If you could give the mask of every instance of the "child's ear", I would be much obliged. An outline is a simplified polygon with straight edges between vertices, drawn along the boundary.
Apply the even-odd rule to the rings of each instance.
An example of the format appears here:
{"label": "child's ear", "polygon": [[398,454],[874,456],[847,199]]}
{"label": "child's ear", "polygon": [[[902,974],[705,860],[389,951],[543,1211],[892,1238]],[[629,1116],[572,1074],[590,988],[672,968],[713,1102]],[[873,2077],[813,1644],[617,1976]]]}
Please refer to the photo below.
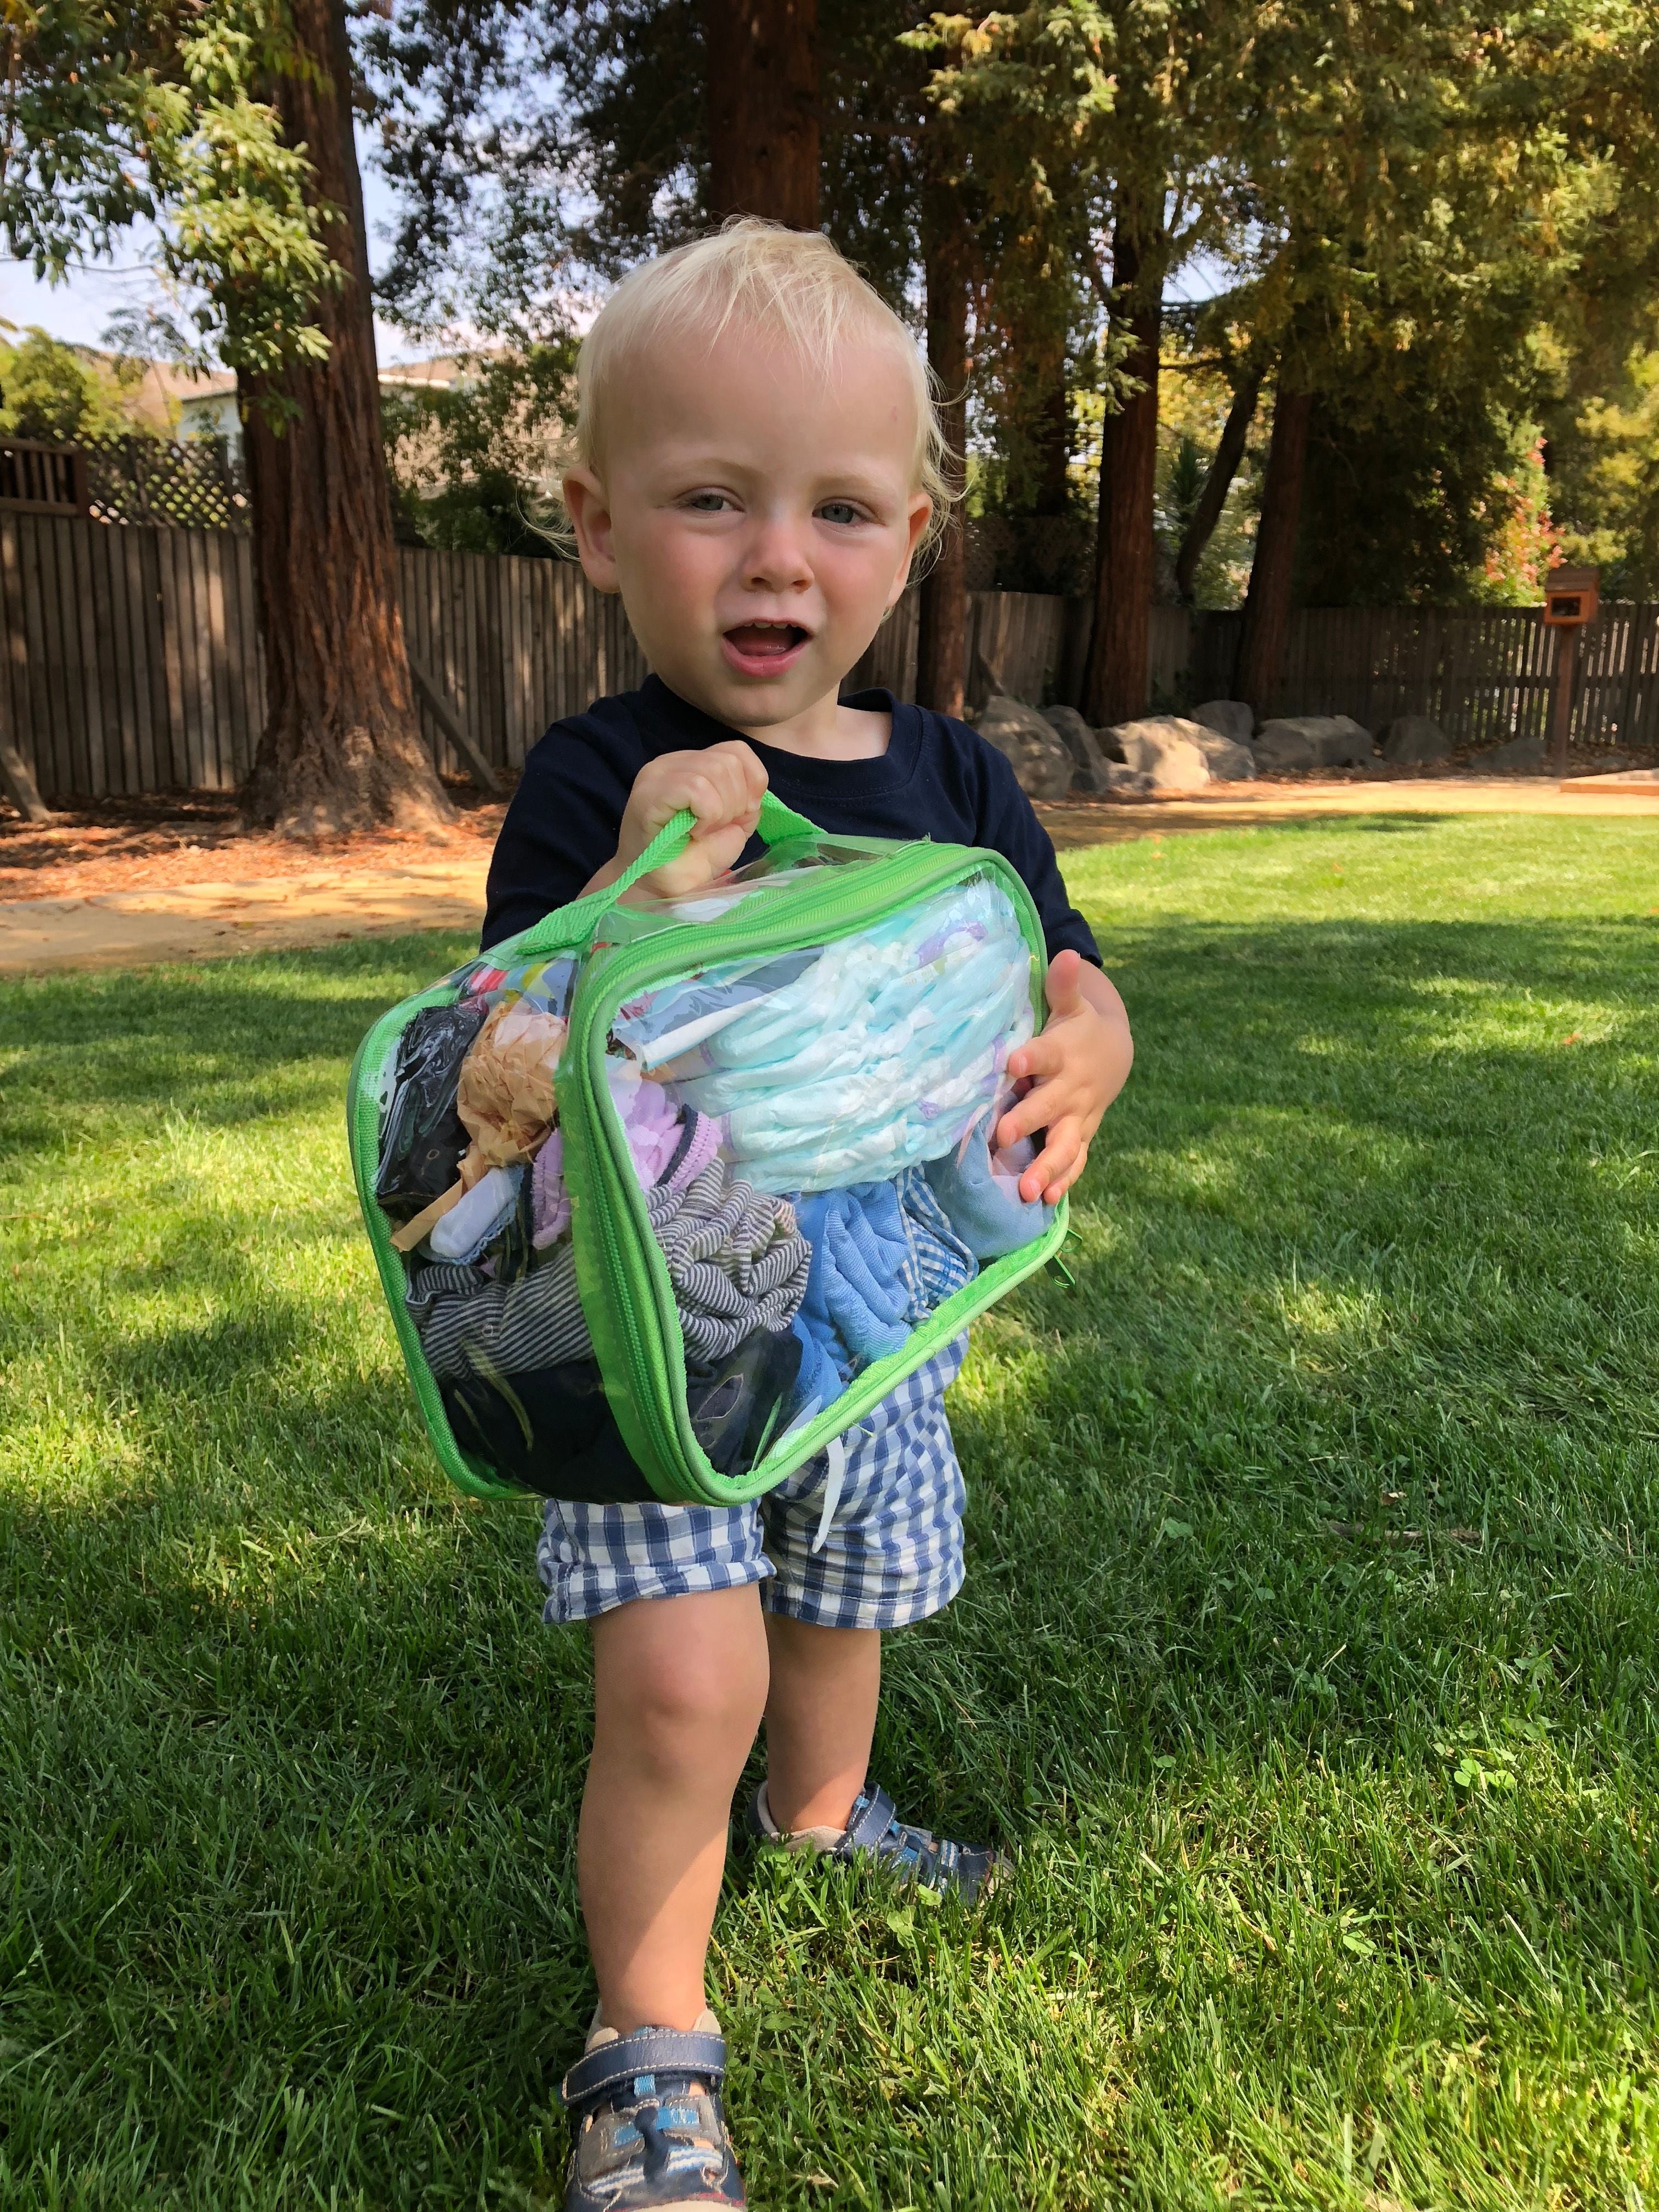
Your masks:
{"label": "child's ear", "polygon": [[605,489],[595,473],[586,466],[576,466],[566,473],[562,479],[562,496],[575,534],[580,562],[590,581],[602,592],[614,593],[620,590],[613,544],[612,520]]}
{"label": "child's ear", "polygon": [[906,556],[886,600],[886,609],[890,610],[902,595],[909,582],[916,548],[933,514],[933,503],[928,494],[919,490],[912,497],[908,515],[908,540]]}

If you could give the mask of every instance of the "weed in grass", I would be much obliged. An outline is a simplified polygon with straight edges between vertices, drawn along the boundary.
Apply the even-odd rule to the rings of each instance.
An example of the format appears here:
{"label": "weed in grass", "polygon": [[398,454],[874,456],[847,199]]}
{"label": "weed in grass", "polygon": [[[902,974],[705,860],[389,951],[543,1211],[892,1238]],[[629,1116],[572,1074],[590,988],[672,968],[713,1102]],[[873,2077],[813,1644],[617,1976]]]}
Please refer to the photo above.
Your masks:
{"label": "weed in grass", "polygon": [[[971,1492],[968,1587],[938,1620],[892,1642],[877,1766],[917,1818],[1014,1842],[1018,1877],[977,1919],[796,1862],[734,1861],[711,1977],[732,2042],[732,2110],[757,2206],[913,2209],[1632,2207],[1659,2191],[1654,1842],[1659,1212],[1656,1209],[1659,839],[1648,823],[1417,817],[1177,836],[1067,857],[1136,1021],[1139,1066],[1081,1190],[1069,1271],[1032,1284],[982,1327],[952,1409]],[[340,1107],[346,1058],[375,1013],[463,950],[428,938],[140,975],[62,977],[0,994],[0,2203],[23,2209],[556,2204],[564,2136],[550,2094],[592,2004],[570,1871],[589,1710],[585,1639],[538,1623],[531,1507],[476,1505],[447,1492],[416,1430],[345,1178]]]}

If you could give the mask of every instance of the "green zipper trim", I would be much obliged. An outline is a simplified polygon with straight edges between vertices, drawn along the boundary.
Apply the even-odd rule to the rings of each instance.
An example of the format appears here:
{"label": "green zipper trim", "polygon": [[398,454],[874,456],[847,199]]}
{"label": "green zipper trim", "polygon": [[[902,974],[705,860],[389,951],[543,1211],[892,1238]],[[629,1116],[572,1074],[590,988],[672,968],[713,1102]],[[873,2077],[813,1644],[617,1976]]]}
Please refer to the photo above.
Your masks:
{"label": "green zipper trim", "polygon": [[1066,1235],[1070,1208],[1063,1200],[1049,1228],[1023,1249],[991,1263],[918,1326],[901,1351],[865,1370],[810,1425],[792,1431],[743,1475],[726,1476],[713,1468],[695,1437],[687,1408],[683,1338],[665,1261],[657,1243],[604,1070],[611,1024],[620,1005],[650,983],[736,957],[753,957],[832,942],[899,907],[974,876],[991,877],[1010,898],[1032,955],[1032,1008],[1041,1020],[1043,942],[1040,920],[1024,882],[1001,856],[966,847],[836,839],[872,851],[872,864],[793,890],[774,919],[759,893],[730,922],[683,925],[633,943],[599,949],[577,985],[566,1049],[556,1076],[575,1247],[578,1288],[619,1430],[652,1487],[666,1503],[745,1503],[780,1481],[882,1401],[898,1381],[923,1364],[1006,1291],[1053,1256]]}
{"label": "green zipper trim", "polygon": [[392,1244],[390,1226],[374,1194],[379,1164],[381,1093],[388,1065],[394,1058],[403,1030],[417,1013],[429,1006],[453,1003],[458,993],[448,981],[395,1006],[376,1022],[358,1048],[349,1077],[347,1115],[349,1146],[359,1203],[392,1322],[430,1440],[447,1476],[465,1492],[485,1498],[525,1495],[521,1486],[501,1477],[483,1462],[469,1455],[456,1440],[436,1382],[427,1362],[405,1301],[406,1275],[402,1258]]}
{"label": "green zipper trim", "polygon": [[[978,874],[995,879],[1011,900],[1033,958],[1032,1004],[1039,1025],[1045,1012],[1041,979],[1046,949],[1036,909],[1021,878],[1000,855],[972,848],[830,836],[766,795],[760,832],[772,845],[811,841],[867,854],[871,863],[803,886],[783,878],[746,900],[732,922],[675,924],[592,952],[570,1011],[570,1033],[556,1080],[562,1124],[572,1133],[565,1153],[579,1293],[620,1432],[653,1488],[666,1503],[740,1504],[765,1492],[859,1420],[991,1304],[1056,1254],[1068,1231],[1069,1201],[1062,1198],[1048,1230],[1027,1246],[988,1265],[918,1326],[899,1352],[863,1370],[809,1425],[792,1431],[741,1477],[713,1469],[695,1436],[687,1407],[683,1337],[671,1283],[603,1070],[611,1021],[621,1003],[647,984],[728,958],[830,942],[917,898]],[[375,1195],[384,1082],[404,1027],[425,1007],[454,1003],[459,987],[455,975],[391,1008],[371,1029],[356,1054],[348,1083],[348,1139],[359,1202],[392,1322],[428,1432],[447,1474],[465,1493],[492,1498],[540,1494],[501,1476],[457,1440],[406,1306],[404,1267]],[[632,883],[681,849],[692,817],[684,811],[662,830],[623,877],[489,949],[490,963],[504,967],[561,951],[587,951],[601,922]],[[772,917],[776,893],[789,896]]]}

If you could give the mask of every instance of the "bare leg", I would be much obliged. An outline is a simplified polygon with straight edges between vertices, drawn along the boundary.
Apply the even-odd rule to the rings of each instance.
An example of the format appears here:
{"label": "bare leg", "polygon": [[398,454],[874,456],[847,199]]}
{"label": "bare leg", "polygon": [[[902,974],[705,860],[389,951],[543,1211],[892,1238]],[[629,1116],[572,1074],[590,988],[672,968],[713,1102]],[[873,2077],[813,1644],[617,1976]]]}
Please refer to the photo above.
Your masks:
{"label": "bare leg", "polygon": [[757,1589],[749,1588],[639,1601],[603,1614],[592,1623],[595,1666],[595,1730],[579,1832],[578,1878],[605,2024],[624,2034],[644,2024],[688,2030],[705,2007],[705,1957],[722,1875],[732,1796],[754,1738],[767,1695],[768,1656]]}
{"label": "bare leg", "polygon": [[854,1799],[866,1781],[878,1700],[881,1669],[881,1641],[879,1631],[826,1627],[769,1613],[764,1618],[772,1675],[765,1710],[768,1754],[768,1797],[773,1820],[787,1833],[814,1827],[844,1828]]}

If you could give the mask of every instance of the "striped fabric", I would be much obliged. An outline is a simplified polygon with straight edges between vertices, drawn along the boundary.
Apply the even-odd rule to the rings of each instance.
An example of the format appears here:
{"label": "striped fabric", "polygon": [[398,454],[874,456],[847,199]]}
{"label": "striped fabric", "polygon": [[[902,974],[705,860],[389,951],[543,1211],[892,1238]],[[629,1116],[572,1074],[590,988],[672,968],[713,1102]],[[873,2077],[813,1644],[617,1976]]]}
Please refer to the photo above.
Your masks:
{"label": "striped fabric", "polygon": [[666,1259],[688,1355],[703,1360],[723,1359],[758,1328],[775,1334],[787,1328],[801,1306],[811,1261],[811,1249],[786,1201],[758,1193],[748,1182],[732,1179],[728,1164],[716,1157],[679,1193],[664,1184],[647,1194],[651,1224]]}
{"label": "striped fabric", "polygon": [[912,1297],[911,1322],[919,1322],[975,1277],[978,1271],[977,1261],[957,1232],[921,1169],[912,1167],[896,1177],[901,1216],[908,1248],[907,1285]]}
{"label": "striped fabric", "polygon": [[[704,1362],[724,1360],[760,1328],[778,1334],[788,1328],[800,1306],[812,1255],[787,1204],[732,1178],[727,1165],[715,1158],[680,1191],[661,1185],[647,1195],[652,1225],[667,1260],[689,1358]],[[488,1283],[471,1266],[439,1264],[412,1269],[404,1296],[433,1373],[441,1378],[527,1373],[592,1357],[592,1342],[577,1292],[574,1246],[568,1239],[555,1246],[528,1274],[507,1285]]]}
{"label": "striped fabric", "polygon": [[462,1265],[433,1265],[411,1272],[405,1297],[431,1370],[441,1378],[523,1374],[592,1357],[592,1341],[577,1291],[574,1246],[568,1241],[520,1279],[507,1285],[483,1284],[477,1268]]}

